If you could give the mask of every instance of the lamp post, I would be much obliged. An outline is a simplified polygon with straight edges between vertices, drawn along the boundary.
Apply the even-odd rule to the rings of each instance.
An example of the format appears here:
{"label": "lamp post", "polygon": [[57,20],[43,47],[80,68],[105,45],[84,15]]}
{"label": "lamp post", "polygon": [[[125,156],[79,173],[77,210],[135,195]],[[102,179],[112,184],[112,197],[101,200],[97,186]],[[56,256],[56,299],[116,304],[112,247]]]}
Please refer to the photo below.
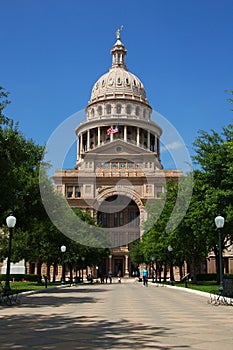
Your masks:
{"label": "lamp post", "polygon": [[64,245],[61,246],[62,260],[62,275],[61,284],[65,284],[65,269],[64,258],[64,254],[66,251],[66,246]]}
{"label": "lamp post", "polygon": [[10,283],[10,269],[11,259],[12,241],[12,233],[16,223],[16,218],[13,216],[11,215],[6,218],[6,222],[9,230],[9,235],[8,252],[7,263],[6,278],[5,285],[3,289],[4,296],[10,293],[11,292]]}
{"label": "lamp post", "polygon": [[81,257],[82,263],[82,284],[84,282],[83,278],[83,274],[84,266],[85,257]]}
{"label": "lamp post", "polygon": [[153,256],[151,257],[152,265],[151,263],[152,267],[152,283],[154,283],[154,265],[155,257]]}
{"label": "lamp post", "polygon": [[215,219],[215,224],[218,230],[219,236],[219,272],[220,286],[219,291],[222,292],[223,290],[223,272],[222,255],[222,241],[221,232],[221,228],[223,228],[225,220],[224,217],[220,216],[217,216]]}
{"label": "lamp post", "polygon": [[171,245],[169,245],[168,248],[170,259],[170,285],[173,285],[174,280],[173,269],[173,258],[172,253],[173,249]]}

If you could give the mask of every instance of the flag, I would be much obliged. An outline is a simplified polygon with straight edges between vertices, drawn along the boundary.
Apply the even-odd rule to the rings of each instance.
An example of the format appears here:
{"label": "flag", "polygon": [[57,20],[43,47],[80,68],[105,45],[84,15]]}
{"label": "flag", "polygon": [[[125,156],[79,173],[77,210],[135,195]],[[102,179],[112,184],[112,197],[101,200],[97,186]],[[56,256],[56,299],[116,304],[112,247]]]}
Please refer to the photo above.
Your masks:
{"label": "flag", "polygon": [[108,135],[113,134],[118,132],[118,127],[116,126],[114,127],[109,127],[111,128],[107,129],[107,133]]}

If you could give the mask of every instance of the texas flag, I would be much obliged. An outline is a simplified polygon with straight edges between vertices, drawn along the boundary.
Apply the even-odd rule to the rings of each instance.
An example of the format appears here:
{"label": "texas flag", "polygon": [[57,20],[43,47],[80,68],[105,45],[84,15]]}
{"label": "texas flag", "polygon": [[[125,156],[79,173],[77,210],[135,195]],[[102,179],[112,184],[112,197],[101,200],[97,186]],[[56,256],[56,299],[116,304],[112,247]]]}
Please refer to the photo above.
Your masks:
{"label": "texas flag", "polygon": [[116,126],[114,127],[109,127],[111,128],[107,129],[107,133],[108,135],[113,134],[118,132],[118,127]]}

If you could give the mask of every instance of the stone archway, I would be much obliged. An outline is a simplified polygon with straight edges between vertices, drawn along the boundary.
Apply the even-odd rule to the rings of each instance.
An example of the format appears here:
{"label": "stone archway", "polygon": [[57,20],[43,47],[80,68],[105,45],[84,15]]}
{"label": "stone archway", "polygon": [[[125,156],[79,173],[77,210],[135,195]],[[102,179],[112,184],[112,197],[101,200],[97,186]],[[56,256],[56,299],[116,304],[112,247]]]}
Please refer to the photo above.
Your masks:
{"label": "stone archway", "polygon": [[98,194],[95,201],[94,207],[96,208],[100,208],[101,206],[104,202],[108,202],[110,198],[115,198],[126,197],[130,199],[137,205],[139,211],[140,223],[140,234],[141,232],[141,228],[142,224],[146,219],[146,213],[145,208],[139,194],[135,191],[129,186],[114,186],[116,187],[108,186],[101,186],[98,191]]}
{"label": "stone archway", "polygon": [[96,200],[98,201],[97,221],[104,229],[108,233],[112,243],[110,251],[111,251],[111,258],[107,263],[107,269],[112,271],[115,276],[120,272],[122,276],[129,276],[131,273],[131,264],[128,255],[130,247],[130,243],[137,239],[139,239],[141,235],[141,223],[145,216],[144,213],[144,208],[140,198],[135,192],[128,188],[123,191],[112,187],[105,187],[99,194]]}

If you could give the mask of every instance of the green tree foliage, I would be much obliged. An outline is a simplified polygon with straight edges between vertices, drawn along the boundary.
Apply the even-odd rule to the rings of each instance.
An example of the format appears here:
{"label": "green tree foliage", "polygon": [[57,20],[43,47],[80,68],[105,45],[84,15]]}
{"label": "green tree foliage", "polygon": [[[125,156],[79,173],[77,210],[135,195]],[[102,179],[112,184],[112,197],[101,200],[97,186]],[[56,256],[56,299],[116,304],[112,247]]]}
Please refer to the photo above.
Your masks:
{"label": "green tree foliage", "polygon": [[129,255],[131,262],[135,267],[139,266],[145,259],[144,260],[144,255],[142,249],[142,242],[141,240],[137,240],[130,244],[130,248]]}
{"label": "green tree foliage", "polygon": [[[166,199],[162,213],[161,208],[162,204],[156,203],[148,208],[149,216],[145,226],[146,234],[143,236],[141,248],[143,252],[145,261],[152,255],[159,259],[166,260],[166,245],[171,244],[173,248],[173,253],[177,266],[186,260],[191,267],[194,278],[197,271],[197,267],[206,257],[209,252],[214,251],[217,258],[216,262],[218,265],[218,237],[217,230],[215,226],[214,219],[217,215],[221,215],[225,217],[225,223],[222,233],[223,249],[228,248],[233,242],[233,234],[232,230],[233,220],[233,124],[223,127],[220,134],[213,130],[209,133],[201,130],[194,142],[194,149],[196,154],[193,158],[194,162],[198,165],[198,169],[194,173],[194,185],[192,197],[188,210],[180,224],[176,225],[178,221],[176,218],[182,210],[182,204],[186,199],[191,186],[181,185],[178,192],[175,184],[168,184],[167,188]],[[189,176],[185,176],[182,183],[192,181]],[[176,201],[176,210],[172,212],[173,209]],[[233,103],[233,99],[229,98],[230,103]],[[172,213],[173,218],[170,217]]]}
{"label": "green tree foliage", "polygon": [[0,171],[0,222],[5,223],[5,219],[11,210],[17,218],[17,226],[20,227],[29,226],[30,217],[32,217],[38,212],[38,208],[41,213],[41,204],[38,185],[38,175],[40,163],[43,152],[43,147],[35,144],[32,139],[26,140],[21,132],[20,133],[17,123],[15,126],[14,121],[3,115],[3,109],[9,102],[7,99],[8,94],[0,87]]}
{"label": "green tree foliage", "polygon": [[[153,256],[155,259],[156,263],[161,279],[162,266],[166,266],[169,256],[168,249],[168,245],[171,245],[174,250],[175,242],[176,230],[168,230],[167,227],[169,221],[172,213],[177,201],[178,187],[179,185],[172,180],[169,180],[166,189],[166,193],[164,197],[156,201],[152,204],[148,205],[147,209],[148,213],[148,219],[145,224],[144,228],[145,232],[142,238],[142,245],[141,250],[143,253],[144,261],[148,263],[151,262]],[[166,279],[166,267],[164,270],[165,276]]]}

